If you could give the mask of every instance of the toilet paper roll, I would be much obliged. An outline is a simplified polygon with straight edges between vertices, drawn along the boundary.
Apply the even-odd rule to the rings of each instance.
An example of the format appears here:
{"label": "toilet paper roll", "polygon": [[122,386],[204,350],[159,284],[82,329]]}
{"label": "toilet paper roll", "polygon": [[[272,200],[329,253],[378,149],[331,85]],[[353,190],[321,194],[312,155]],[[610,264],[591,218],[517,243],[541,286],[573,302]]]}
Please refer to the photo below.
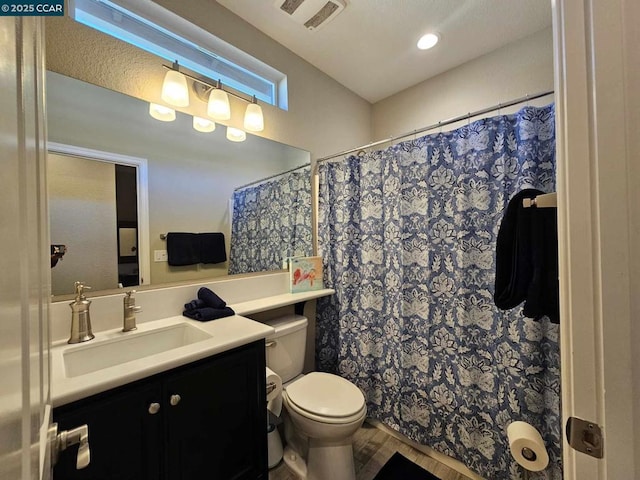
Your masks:
{"label": "toilet paper roll", "polygon": [[282,379],[274,372],[267,367],[266,368],[267,401],[267,407],[274,415],[279,416],[282,409]]}
{"label": "toilet paper roll", "polygon": [[525,422],[517,421],[510,424],[507,428],[507,434],[511,453],[517,463],[526,469],[533,472],[540,471],[547,467],[550,460],[541,435],[536,428]]}

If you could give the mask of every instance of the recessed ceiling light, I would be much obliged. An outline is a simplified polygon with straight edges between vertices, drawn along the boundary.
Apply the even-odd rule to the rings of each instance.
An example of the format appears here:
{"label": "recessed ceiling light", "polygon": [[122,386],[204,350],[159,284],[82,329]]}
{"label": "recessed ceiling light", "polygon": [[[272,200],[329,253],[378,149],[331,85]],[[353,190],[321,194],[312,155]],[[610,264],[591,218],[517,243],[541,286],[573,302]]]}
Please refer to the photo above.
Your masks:
{"label": "recessed ceiling light", "polygon": [[438,43],[439,39],[439,35],[432,33],[428,33],[421,37],[417,43],[417,47],[422,50],[426,50],[432,48]]}

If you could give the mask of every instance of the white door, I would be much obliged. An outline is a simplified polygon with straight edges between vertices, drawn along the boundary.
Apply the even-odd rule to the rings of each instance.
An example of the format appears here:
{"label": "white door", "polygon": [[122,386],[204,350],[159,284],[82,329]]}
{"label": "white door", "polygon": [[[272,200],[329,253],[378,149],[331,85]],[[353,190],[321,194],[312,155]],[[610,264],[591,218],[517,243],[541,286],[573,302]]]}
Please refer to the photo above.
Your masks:
{"label": "white door", "polygon": [[43,25],[41,17],[0,17],[0,194],[0,352],[0,478],[8,480],[32,480],[50,478],[47,435],[50,419],[49,341],[48,314],[50,291],[50,266],[45,174],[45,129],[43,99],[44,62],[43,41]]}
{"label": "white door", "polygon": [[637,480],[640,476],[640,402],[634,392],[640,385],[640,358],[637,351],[640,338],[640,313],[638,289],[640,278],[640,162],[639,158],[640,82],[640,38],[637,33],[640,22],[640,3],[636,0],[553,0],[558,136],[558,185],[561,295],[562,379],[563,421],[576,416],[602,426],[605,456],[598,460],[564,445],[564,478],[574,480]]}

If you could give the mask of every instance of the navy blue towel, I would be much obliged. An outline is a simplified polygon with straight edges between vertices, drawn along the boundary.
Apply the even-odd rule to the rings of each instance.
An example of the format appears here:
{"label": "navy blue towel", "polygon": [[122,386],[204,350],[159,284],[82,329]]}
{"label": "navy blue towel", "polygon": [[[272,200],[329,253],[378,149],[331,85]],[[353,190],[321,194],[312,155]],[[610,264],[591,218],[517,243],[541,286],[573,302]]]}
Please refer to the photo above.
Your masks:
{"label": "navy blue towel", "polygon": [[200,244],[198,234],[193,233],[169,232],[166,238],[167,244],[168,264],[172,266],[181,266],[197,264],[200,262]]}
{"label": "navy blue towel", "polygon": [[198,308],[202,308],[208,305],[202,300],[200,299],[195,299],[184,305],[184,309],[187,310],[193,310]]}
{"label": "navy blue towel", "polygon": [[235,313],[230,307],[226,307],[219,309],[208,307],[203,307],[190,310],[184,310],[183,315],[194,320],[203,321],[208,321],[217,319],[229,316],[235,315]]}
{"label": "navy blue towel", "polygon": [[225,262],[227,260],[226,253],[224,233],[215,232],[217,233],[200,233],[199,236],[199,254],[200,262],[206,264],[212,264]]}
{"label": "navy blue towel", "polygon": [[513,308],[525,302],[523,312],[525,316],[537,320],[546,315],[554,323],[559,323],[559,294],[557,248],[557,220],[555,208],[524,208],[522,202],[524,198],[533,198],[544,192],[533,189],[525,189],[512,197],[501,223],[496,243],[496,270],[494,300],[497,307],[504,310]]}
{"label": "navy blue towel", "polygon": [[197,295],[199,300],[201,300],[204,304],[203,306],[219,309],[226,307],[226,302],[211,290],[205,287],[201,287],[198,291]]}
{"label": "navy blue towel", "polygon": [[497,307],[504,310],[516,307],[525,300],[531,279],[533,269],[531,256],[532,238],[532,225],[531,216],[533,209],[523,207],[522,202],[524,198],[533,198],[544,192],[534,189],[525,189],[515,194],[510,200],[500,226],[496,246],[496,270],[494,300]]}
{"label": "navy blue towel", "polygon": [[523,310],[524,315],[529,318],[538,319],[546,315],[552,323],[559,323],[559,282],[558,259],[557,214],[556,208],[532,208],[532,263],[533,267],[531,280]]}

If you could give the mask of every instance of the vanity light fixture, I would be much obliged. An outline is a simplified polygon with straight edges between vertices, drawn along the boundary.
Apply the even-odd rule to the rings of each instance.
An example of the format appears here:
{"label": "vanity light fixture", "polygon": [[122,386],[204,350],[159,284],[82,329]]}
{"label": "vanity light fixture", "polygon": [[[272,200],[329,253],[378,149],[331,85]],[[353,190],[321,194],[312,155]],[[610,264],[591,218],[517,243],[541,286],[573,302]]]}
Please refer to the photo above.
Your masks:
{"label": "vanity light fixture", "polygon": [[170,122],[176,120],[176,115],[175,110],[165,106],[153,103],[150,103],[149,112],[152,117],[158,120],[166,122]]}
{"label": "vanity light fixture", "polygon": [[215,122],[211,121],[211,120],[196,116],[193,116],[193,128],[200,132],[207,133],[215,131],[216,126]]}
{"label": "vanity light fixture", "polygon": [[171,105],[178,107],[185,107],[189,105],[189,95],[186,76],[179,71],[179,65],[176,60],[166,74],[163,83],[161,95],[162,100]]}
{"label": "vanity light fixture", "polygon": [[231,113],[228,95],[226,91],[222,87],[221,83],[218,79],[217,85],[213,87],[209,95],[207,111],[207,114],[216,120],[221,121],[227,120],[231,118]]}
{"label": "vanity light fixture", "polygon": [[246,134],[247,133],[242,130],[228,126],[227,129],[226,138],[231,141],[236,142],[241,142],[245,140],[246,140]]}
{"label": "vanity light fixture", "polygon": [[[212,118],[193,117],[193,128],[202,132],[212,132],[215,128],[215,124],[211,119],[218,121],[225,121],[231,119],[231,109],[229,99],[229,94],[248,103],[244,116],[244,130],[228,127],[226,137],[231,141],[240,142],[246,140],[246,131],[259,132],[264,130],[264,118],[262,110],[255,95],[249,99],[223,87],[221,80],[213,81],[180,70],[177,59],[171,66],[163,65],[168,70],[163,84],[162,99],[170,105],[179,106],[189,106],[189,90],[187,79],[193,80],[193,91],[200,100],[207,102],[207,116]],[[156,106],[156,110],[160,107],[161,111],[171,110],[174,118],[168,118],[165,113],[160,119],[159,113],[150,111],[151,115],[161,120],[168,121],[175,119],[175,112],[168,107]]]}
{"label": "vanity light fixture", "polygon": [[417,43],[417,47],[422,50],[426,50],[434,47],[438,42],[440,38],[438,34],[434,33],[427,33],[421,37]]}
{"label": "vanity light fixture", "polygon": [[263,116],[262,109],[257,102],[256,96],[253,96],[252,102],[248,104],[245,112],[244,121],[244,126],[246,130],[257,132],[264,130],[264,120]]}

